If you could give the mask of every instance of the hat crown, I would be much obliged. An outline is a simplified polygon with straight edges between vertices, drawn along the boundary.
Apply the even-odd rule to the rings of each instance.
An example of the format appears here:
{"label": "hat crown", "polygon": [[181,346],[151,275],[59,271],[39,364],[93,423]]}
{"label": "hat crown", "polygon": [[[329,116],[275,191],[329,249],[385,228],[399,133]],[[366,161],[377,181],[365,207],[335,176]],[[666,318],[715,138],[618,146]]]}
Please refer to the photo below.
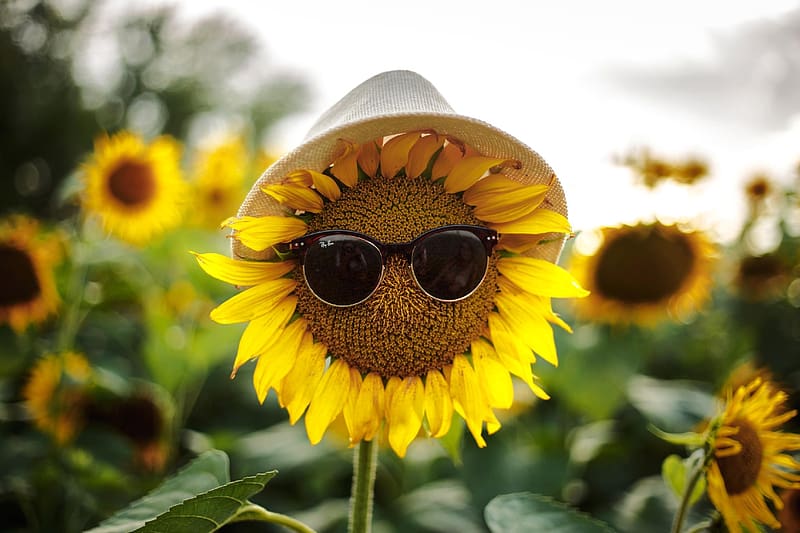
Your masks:
{"label": "hat crown", "polygon": [[377,116],[384,116],[411,114],[435,114],[442,115],[455,114],[453,109],[435,87],[426,79],[414,72],[405,70],[397,70],[381,73],[367,80],[352,90],[324,113],[311,128],[305,138],[309,139],[330,130]]}

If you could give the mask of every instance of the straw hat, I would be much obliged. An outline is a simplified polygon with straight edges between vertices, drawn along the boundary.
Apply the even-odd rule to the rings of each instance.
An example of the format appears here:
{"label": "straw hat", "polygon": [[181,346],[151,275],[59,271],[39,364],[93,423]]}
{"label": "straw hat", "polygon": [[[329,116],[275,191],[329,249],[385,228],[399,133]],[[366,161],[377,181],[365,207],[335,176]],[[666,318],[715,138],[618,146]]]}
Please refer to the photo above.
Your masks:
{"label": "straw hat", "polygon": [[[377,75],[360,84],[324,113],[311,128],[302,144],[275,162],[256,181],[240,207],[237,216],[257,216],[286,214],[288,210],[260,190],[263,186],[280,180],[294,170],[308,169],[322,172],[330,165],[337,153],[340,139],[362,143],[386,136],[412,131],[431,130],[454,137],[468,144],[485,156],[518,160],[521,164],[519,169],[507,168],[502,171],[506,176],[524,183],[551,184],[546,200],[548,208],[567,216],[567,207],[563,190],[552,169],[541,156],[516,138],[481,120],[457,114],[430,82],[415,72],[407,71],[389,71]],[[531,255],[556,262],[563,246],[564,235],[552,235],[552,241],[534,248]],[[267,259],[272,257],[273,251],[255,252],[232,238],[233,256],[252,259]]]}

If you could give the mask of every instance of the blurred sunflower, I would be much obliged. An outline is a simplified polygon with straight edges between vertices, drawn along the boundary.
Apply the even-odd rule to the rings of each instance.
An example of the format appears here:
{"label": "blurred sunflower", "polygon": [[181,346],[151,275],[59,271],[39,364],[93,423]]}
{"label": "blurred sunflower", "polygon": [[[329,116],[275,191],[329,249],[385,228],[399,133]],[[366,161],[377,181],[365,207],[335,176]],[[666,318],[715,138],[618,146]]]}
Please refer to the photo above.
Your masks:
{"label": "blurred sunflower", "polygon": [[115,236],[134,245],[141,245],[168,229],[177,226],[182,217],[182,206],[186,196],[186,188],[180,169],[181,145],[169,136],[162,136],[147,144],[134,133],[124,131],[111,136],[104,135],[95,140],[94,154],[81,166],[85,183],[84,206],[87,212],[99,216],[106,231]]}
{"label": "blurred sunflower", "polygon": [[[483,428],[491,435],[501,427],[493,408],[510,408],[514,397],[511,375],[519,377],[539,398],[548,398],[530,369],[536,355],[553,364],[558,364],[551,323],[570,329],[551,309],[551,297],[580,297],[587,294],[566,271],[544,259],[521,254],[536,248],[546,235],[570,233],[569,221],[544,202],[551,185],[524,183],[505,176],[503,170],[518,165],[516,161],[482,156],[458,139],[429,130],[415,131],[360,144],[340,140],[340,152],[325,171],[297,170],[261,190],[297,215],[229,218],[223,225],[234,230],[233,238],[252,250],[303,248],[307,238],[322,252],[334,241],[315,240],[314,232],[331,229],[358,231],[387,243],[406,243],[432,229],[450,225],[470,225],[486,241],[469,250],[454,249],[447,259],[468,261],[474,253],[483,258],[476,286],[453,297],[432,297],[422,291],[460,291],[465,281],[451,277],[434,281],[414,266],[415,282],[409,274],[409,262],[394,254],[387,256],[381,277],[362,301],[337,302],[336,287],[317,285],[313,292],[309,280],[317,274],[307,254],[302,266],[293,254],[280,253],[275,261],[234,260],[218,254],[195,254],[200,265],[210,276],[248,289],[221,304],[210,315],[218,323],[249,322],[239,344],[233,374],[246,362],[257,357],[253,380],[260,402],[274,389],[294,424],[303,414],[310,443],[319,443],[329,425],[342,413],[352,444],[371,440],[383,430],[391,447],[401,458],[422,428],[432,437],[442,437],[449,431],[454,412],[461,416],[478,445],[484,447]],[[354,255],[331,260],[349,261],[358,277],[369,270],[365,257],[371,250],[362,236],[336,249],[347,255],[355,244]],[[424,290],[419,278],[440,285]],[[496,234],[500,236],[494,252],[490,249]],[[432,274],[448,272],[440,265]]]}
{"label": "blurred sunflower", "polygon": [[17,332],[24,330],[30,323],[41,323],[58,308],[60,300],[56,287],[53,269],[61,258],[61,248],[56,238],[44,235],[40,231],[38,222],[28,217],[19,215],[0,221],[0,324],[7,323]]}
{"label": "blurred sunflower", "polygon": [[749,255],[741,258],[736,266],[736,273],[733,281],[738,292],[743,298],[753,301],[761,301],[768,300],[782,296],[791,280],[792,269],[777,252],[756,256]]}
{"label": "blurred sunflower", "polygon": [[800,464],[786,452],[800,450],[800,435],[778,431],[779,427],[796,415],[796,410],[786,410],[784,404],[788,396],[769,383],[757,378],[748,384],[740,387],[728,395],[726,403],[718,421],[711,427],[716,427],[712,443],[713,456],[706,474],[709,498],[722,515],[729,532],[740,533],[746,528],[750,531],[759,531],[758,522],[774,529],[781,527],[770,506],[780,511],[784,505],[774,488],[800,489]]}
{"label": "blurred sunflower", "polygon": [[676,226],[655,222],[626,226],[601,228],[600,233],[601,241],[595,251],[585,254],[575,251],[571,257],[570,270],[580,284],[592,292],[588,298],[575,302],[578,315],[585,319],[604,323],[651,325],[666,317],[679,318],[699,309],[710,296],[711,279],[714,248],[704,234],[698,231],[685,231]]}
{"label": "blurred sunflower", "polygon": [[110,429],[123,436],[132,444],[135,464],[145,470],[157,472],[163,470],[166,465],[171,450],[170,443],[171,424],[174,411],[171,401],[167,393],[151,384],[137,383],[133,389],[123,394],[97,394],[90,398],[85,404],[85,419],[87,424],[97,424]]}
{"label": "blurred sunflower", "polygon": [[48,354],[39,359],[34,366],[22,393],[27,408],[31,415],[36,426],[42,431],[50,435],[60,444],[65,444],[73,438],[84,422],[83,412],[92,373],[89,363],[83,355],[73,352],[64,352],[57,354]]}
{"label": "blurred sunflower", "polygon": [[651,155],[649,150],[645,149],[637,154],[631,153],[621,158],[621,163],[631,169],[635,174],[638,181],[649,188],[653,188],[662,182],[670,180],[686,185],[692,185],[707,176],[709,172],[708,163],[700,158],[690,156],[678,161],[670,161]]}
{"label": "blurred sunflower", "polygon": [[776,189],[775,185],[767,174],[757,173],[750,177],[744,189],[750,210],[755,213],[760,212],[764,207],[769,198],[775,193]]}
{"label": "blurred sunflower", "polygon": [[250,172],[249,154],[243,138],[236,136],[205,150],[199,151],[193,165],[191,184],[193,190],[191,195],[194,205],[190,216],[192,222],[202,227],[215,228],[231,213],[236,211],[245,191],[245,178]]}

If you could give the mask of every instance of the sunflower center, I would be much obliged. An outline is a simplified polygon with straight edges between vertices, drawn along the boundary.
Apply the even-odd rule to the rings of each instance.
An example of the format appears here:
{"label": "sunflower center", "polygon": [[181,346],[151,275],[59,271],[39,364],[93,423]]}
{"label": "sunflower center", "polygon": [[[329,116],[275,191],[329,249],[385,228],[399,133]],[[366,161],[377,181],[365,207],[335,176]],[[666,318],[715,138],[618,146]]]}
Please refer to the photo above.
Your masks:
{"label": "sunflower center", "polygon": [[24,251],[12,246],[0,244],[0,306],[5,307],[31,301],[40,294],[41,288],[32,259],[29,254]]}
{"label": "sunflower center", "polygon": [[755,428],[747,420],[736,420],[731,425],[739,428],[738,433],[731,437],[741,444],[741,452],[735,455],[716,458],[728,495],[734,495],[741,494],[755,485],[760,471],[763,458],[763,446]]}
{"label": "sunflower center", "polygon": [[121,203],[131,207],[146,204],[154,195],[156,186],[155,177],[150,166],[136,161],[124,161],[110,175],[108,181],[110,191],[112,196]]}
{"label": "sunflower center", "polygon": [[[454,357],[468,350],[470,344],[484,329],[493,306],[496,289],[496,260],[492,257],[486,278],[474,294],[458,302],[440,302],[426,295],[414,282],[408,261],[404,257],[394,255],[389,257],[381,284],[373,295],[363,303],[347,308],[333,307],[318,300],[307,288],[298,269],[298,311],[309,320],[310,328],[316,340],[326,344],[331,354],[342,359],[362,373],[375,372],[384,377],[423,375],[429,370],[442,368],[452,363]],[[310,232],[325,229],[345,229],[359,231],[386,243],[408,242],[427,230],[450,224],[480,224],[458,197],[446,193],[442,187],[424,179],[388,179],[376,178],[360,182],[357,187],[345,190],[338,201],[326,204],[322,211],[310,222]]]}
{"label": "sunflower center", "polygon": [[690,274],[695,262],[695,253],[683,235],[667,235],[651,227],[648,231],[627,233],[616,237],[606,245],[598,260],[598,264],[595,274],[595,286],[598,291],[608,298],[633,304],[657,302],[678,292],[681,287]]}

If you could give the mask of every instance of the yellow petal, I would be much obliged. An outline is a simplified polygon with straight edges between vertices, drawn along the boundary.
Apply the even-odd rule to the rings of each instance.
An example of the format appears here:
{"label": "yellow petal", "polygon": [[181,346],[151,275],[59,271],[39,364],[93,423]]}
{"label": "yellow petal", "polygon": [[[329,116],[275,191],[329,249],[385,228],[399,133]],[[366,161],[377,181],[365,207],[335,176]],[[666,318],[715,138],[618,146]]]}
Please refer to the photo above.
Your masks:
{"label": "yellow petal", "polygon": [[295,310],[297,300],[296,296],[288,296],[276,305],[274,309],[268,313],[251,321],[245,329],[240,339],[231,377],[234,378],[239,368],[248,361],[264,353],[266,349],[276,341],[277,337],[283,333],[285,327]]}
{"label": "yellow petal", "polygon": [[377,174],[378,168],[380,161],[380,147],[379,143],[375,141],[371,141],[363,144],[360,147],[358,157],[358,165],[365,174],[370,177],[375,177]]}
{"label": "yellow petal", "polygon": [[298,350],[302,340],[307,330],[307,321],[301,318],[293,322],[286,327],[282,335],[278,336],[273,344],[268,347],[263,354],[258,357],[253,377],[253,382],[260,404],[264,401],[270,388],[276,387],[295,364]]}
{"label": "yellow petal", "polygon": [[359,154],[359,150],[358,145],[350,141],[341,138],[337,140],[336,152],[331,169],[331,173],[344,184],[349,187],[353,187],[357,184],[358,178],[358,173],[357,162]]}
{"label": "yellow petal", "polygon": [[490,313],[489,323],[492,345],[483,345],[485,341],[478,339],[472,343],[473,350],[488,349],[495,351],[498,357],[505,367],[513,374],[519,377],[528,384],[532,385],[532,378],[531,365],[534,361],[533,353],[509,327],[498,313]]}
{"label": "yellow petal", "polygon": [[410,178],[415,178],[420,176],[427,168],[434,154],[438,150],[444,145],[445,137],[434,133],[429,135],[424,136],[416,142],[409,152],[408,161],[406,165],[406,176]]}
{"label": "yellow petal", "polygon": [[463,144],[459,144],[448,142],[439,153],[432,168],[432,180],[435,181],[450,174],[450,173],[457,162],[464,158],[465,154],[465,148]]}
{"label": "yellow petal", "polygon": [[285,278],[280,278],[273,281],[268,281],[242,291],[221,304],[210,312],[211,319],[220,324],[226,324],[246,322],[270,312],[275,306],[294,290],[296,283],[293,279]]}
{"label": "yellow petal", "polygon": [[471,156],[463,159],[456,163],[444,181],[444,186],[447,193],[455,193],[463,191],[471,187],[482,177],[496,167],[511,166],[518,167],[519,162],[511,159],[494,158],[482,156]]}
{"label": "yellow petal", "polygon": [[528,214],[537,208],[544,199],[549,189],[548,185],[524,184],[503,175],[495,174],[480,180],[464,192],[463,199],[466,204],[475,206],[474,215],[483,220],[489,222],[506,222],[517,219]]}
{"label": "yellow petal", "polygon": [[544,241],[545,237],[541,234],[511,234],[501,233],[499,238],[498,249],[506,250],[515,254],[524,254]]}
{"label": "yellow petal", "polygon": [[396,176],[407,164],[411,147],[415,144],[420,137],[422,133],[417,131],[400,134],[388,140],[384,145],[380,155],[381,174],[385,177],[391,178]]}
{"label": "yellow petal", "polygon": [[288,242],[305,234],[309,228],[304,221],[294,217],[270,215],[272,216],[254,217],[247,216],[241,217],[232,217],[223,222],[222,227],[228,227],[235,231],[233,237],[252,250],[261,251],[279,243]]}
{"label": "yellow petal", "polygon": [[423,383],[419,376],[410,376],[402,380],[392,396],[387,419],[388,425],[388,439],[391,447],[400,458],[404,457],[408,447],[418,434],[420,429],[424,412],[425,392]]}
{"label": "yellow petal", "polygon": [[454,358],[450,376],[450,391],[453,402],[453,407],[464,419],[471,434],[479,447],[484,448],[487,444],[481,435],[485,408],[482,404],[482,395],[475,371],[463,355],[458,355]]}
{"label": "yellow petal", "polygon": [[384,417],[384,388],[382,378],[374,372],[367,375],[363,381],[352,409],[352,416],[351,443],[356,443],[362,440],[371,441],[379,430]]}
{"label": "yellow petal", "polygon": [[521,301],[524,297],[515,296],[502,292],[495,295],[495,303],[499,313],[512,331],[516,332],[524,343],[541,357],[555,366],[558,366],[558,361],[553,331],[549,323],[542,314],[532,311],[531,307],[527,306]]}
{"label": "yellow petal", "polygon": [[322,197],[315,191],[305,186],[297,185],[269,184],[262,187],[262,191],[273,198],[281,204],[296,210],[317,213],[321,211],[324,205]]}
{"label": "yellow petal", "polygon": [[384,398],[384,402],[385,412],[384,416],[388,419],[389,415],[389,410],[394,393],[398,388],[402,382],[400,378],[396,376],[392,376],[387,382],[385,386]]}
{"label": "yellow petal", "polygon": [[350,383],[349,392],[342,412],[349,438],[351,446],[357,444],[362,439],[354,437],[355,433],[355,414],[356,406],[362,383],[362,378],[360,372],[356,369],[351,367],[349,370],[350,376]]}
{"label": "yellow petal", "polygon": [[502,234],[531,234],[556,233],[569,233],[572,231],[571,226],[567,218],[557,212],[547,209],[540,208],[535,210],[528,214],[517,219],[506,222],[488,224],[490,228],[494,229]]}
{"label": "yellow petal", "polygon": [[541,314],[549,322],[557,325],[566,331],[572,333],[571,327],[556,314],[552,310],[551,298],[534,295],[527,293],[509,281],[507,278],[501,276],[497,278],[497,284],[500,292],[513,296],[520,304],[529,308],[527,312],[532,313]]}
{"label": "yellow petal", "polygon": [[430,370],[427,374],[425,384],[425,415],[428,423],[428,427],[432,436],[438,438],[444,436],[449,432],[452,420],[453,408],[448,385],[443,375],[437,370]]}
{"label": "yellow petal", "polygon": [[314,394],[305,417],[305,422],[307,434],[312,445],[319,443],[328,427],[341,412],[348,397],[351,382],[349,365],[341,359],[336,359],[324,374]]}
{"label": "yellow petal", "polygon": [[317,192],[329,200],[334,201],[338,200],[341,195],[341,191],[333,178],[319,172],[311,170],[298,170],[289,174],[288,179],[292,180],[297,179],[307,188],[313,185]]}
{"label": "yellow petal", "polygon": [[560,298],[583,297],[590,293],[582,288],[568,271],[546,260],[522,256],[502,257],[497,263],[497,268],[500,274],[507,277],[509,281],[526,292],[537,295]]}
{"label": "yellow petal", "polygon": [[201,253],[190,252],[195,258],[202,269],[209,275],[219,280],[239,286],[253,286],[263,282],[274,280],[286,274],[294,269],[296,264],[293,260],[272,262],[260,261],[236,260],[217,253]]}
{"label": "yellow petal", "polygon": [[488,350],[483,350],[473,353],[473,362],[479,383],[483,389],[490,406],[505,409],[512,407],[514,397],[513,384],[509,372],[494,353]]}
{"label": "yellow petal", "polygon": [[314,343],[312,333],[306,332],[297,354],[295,365],[283,379],[281,385],[279,398],[281,406],[285,407],[290,417],[290,422],[293,426],[304,412],[310,402],[323,374],[327,349],[323,343]]}

